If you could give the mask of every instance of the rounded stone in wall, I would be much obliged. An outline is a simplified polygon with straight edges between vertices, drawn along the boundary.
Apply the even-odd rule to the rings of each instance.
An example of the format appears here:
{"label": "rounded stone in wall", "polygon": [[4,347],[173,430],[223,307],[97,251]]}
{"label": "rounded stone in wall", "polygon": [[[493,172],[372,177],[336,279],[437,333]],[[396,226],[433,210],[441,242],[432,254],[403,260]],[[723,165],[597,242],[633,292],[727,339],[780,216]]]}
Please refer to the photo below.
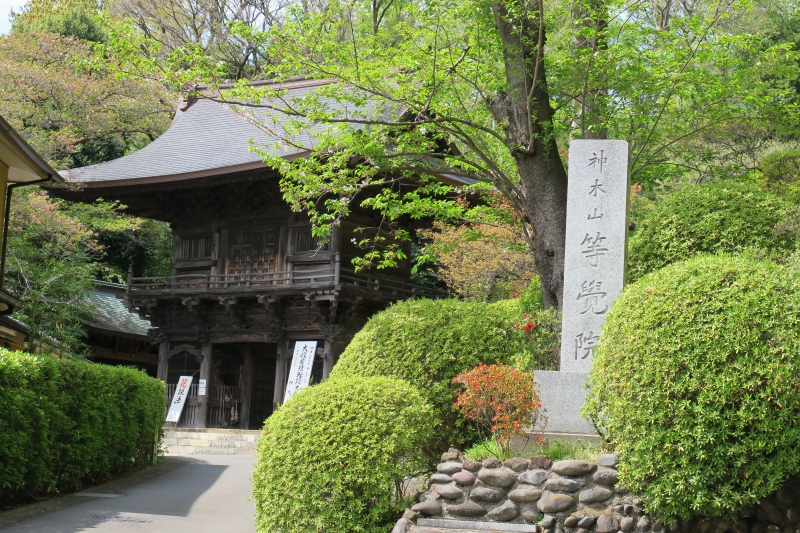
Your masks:
{"label": "rounded stone in wall", "polygon": [[613,486],[617,483],[618,479],[618,471],[614,469],[610,468],[600,468],[593,474],[592,478],[592,482],[603,485]]}
{"label": "rounded stone in wall", "polygon": [[478,517],[486,514],[486,509],[475,502],[468,501],[458,505],[452,505],[448,506],[448,512],[452,515],[458,517]]}
{"label": "rounded stone in wall", "polygon": [[588,461],[576,460],[562,460],[553,464],[552,469],[553,472],[564,476],[580,477],[592,473],[597,468],[597,464]]}
{"label": "rounded stone in wall", "polygon": [[470,493],[470,499],[476,501],[490,503],[496,503],[502,500],[504,497],[503,493],[494,489],[486,487],[474,487]]}
{"label": "rounded stone in wall", "polygon": [[610,533],[618,531],[618,524],[617,520],[614,516],[606,514],[602,514],[597,518],[596,529],[595,528],[596,533]]}
{"label": "rounded stone in wall", "polygon": [[580,489],[584,484],[583,480],[576,480],[557,477],[546,480],[545,488],[552,491],[574,492]]}
{"label": "rounded stone in wall", "polygon": [[507,501],[507,502],[489,512],[487,515],[490,518],[497,521],[508,521],[512,520],[518,516],[519,512],[516,507],[513,503]]}
{"label": "rounded stone in wall", "polygon": [[440,483],[449,483],[452,481],[452,477],[446,474],[438,473],[434,473],[436,474],[431,475],[430,482],[431,484]]}
{"label": "rounded stone in wall", "polygon": [[587,504],[596,503],[605,501],[613,497],[613,491],[607,488],[599,486],[596,486],[589,489],[581,491],[579,495],[579,502]]}
{"label": "rounded stone in wall", "polygon": [[483,468],[478,473],[478,479],[487,484],[504,488],[507,488],[513,485],[517,479],[517,473],[506,467],[502,467],[500,468]]}
{"label": "rounded stone in wall", "polygon": [[453,500],[461,498],[465,494],[455,486],[451,484],[439,484],[441,485],[436,485],[435,490],[438,494],[444,498],[448,499]]}
{"label": "rounded stone in wall", "polygon": [[520,503],[531,502],[538,500],[542,496],[542,491],[525,485],[521,485],[516,489],[510,492],[508,496],[512,501]]}
{"label": "rounded stone in wall", "polygon": [[442,508],[440,503],[436,500],[427,500],[413,506],[411,511],[415,511],[427,516],[437,516],[442,514]]}
{"label": "rounded stone in wall", "polygon": [[448,461],[437,465],[437,472],[452,476],[454,474],[462,470],[462,462]]}
{"label": "rounded stone in wall", "polygon": [[458,472],[452,475],[452,479],[457,483],[463,486],[469,486],[475,483],[476,478],[474,474],[466,470],[462,470],[461,472]]}
{"label": "rounded stone in wall", "polygon": [[563,494],[561,494],[545,491],[538,501],[537,506],[543,513],[557,513],[566,510],[573,505],[574,501],[573,497]]}
{"label": "rounded stone in wall", "polygon": [[528,470],[521,473],[518,477],[519,482],[529,484],[535,485],[539,485],[543,483],[548,479],[549,473],[545,470],[538,469],[536,470]]}

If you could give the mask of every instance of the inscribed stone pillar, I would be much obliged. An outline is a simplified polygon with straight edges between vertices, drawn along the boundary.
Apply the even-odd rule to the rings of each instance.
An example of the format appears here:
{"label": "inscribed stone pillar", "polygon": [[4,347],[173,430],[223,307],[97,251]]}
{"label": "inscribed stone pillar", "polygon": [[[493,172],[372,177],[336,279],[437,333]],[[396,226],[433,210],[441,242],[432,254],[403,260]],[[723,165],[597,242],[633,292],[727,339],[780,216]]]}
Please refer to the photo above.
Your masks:
{"label": "inscribed stone pillar", "polygon": [[569,156],[569,174],[563,308],[561,361],[560,370],[564,372],[586,372],[590,370],[601,327],[611,306],[623,288],[626,252],[628,183],[628,147],[626,141],[588,140],[575,140],[570,143]]}
{"label": "inscribed stone pillar", "polygon": [[159,343],[159,351],[157,373],[157,378],[165,382],[167,381],[168,371],[168,363],[169,341],[166,340]]}
{"label": "inscribed stone pillar", "polygon": [[539,383],[542,403],[549,420],[545,431],[555,433],[582,434],[595,434],[595,428],[579,415],[588,390],[584,387],[606,315],[623,286],[626,253],[628,182],[628,147],[625,141],[575,140],[570,143],[569,158],[567,225],[565,248],[565,272],[562,313],[562,345],[559,371],[537,371],[535,380]]}
{"label": "inscribed stone pillar", "polygon": [[201,346],[202,358],[199,375],[199,380],[205,380],[206,384],[206,394],[198,397],[199,403],[198,417],[196,427],[203,428],[207,428],[208,410],[208,401],[210,390],[210,379],[212,359],[212,350],[213,344],[209,341],[204,341]]}

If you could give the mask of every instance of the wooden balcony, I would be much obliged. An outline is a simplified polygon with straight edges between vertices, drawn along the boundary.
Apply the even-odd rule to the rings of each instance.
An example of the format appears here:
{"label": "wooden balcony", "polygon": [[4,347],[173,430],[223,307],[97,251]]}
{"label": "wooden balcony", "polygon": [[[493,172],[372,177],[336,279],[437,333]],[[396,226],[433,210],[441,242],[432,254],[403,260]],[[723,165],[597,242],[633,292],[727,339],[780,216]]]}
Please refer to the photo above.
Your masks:
{"label": "wooden balcony", "polygon": [[394,300],[421,297],[434,299],[448,297],[448,292],[419,286],[378,275],[359,272],[341,268],[338,258],[329,266],[310,268],[298,268],[288,271],[256,272],[236,274],[194,274],[160,277],[133,277],[129,274],[126,295],[130,298],[181,296],[197,295],[222,296],[274,293],[285,293],[289,294],[323,290],[354,290]]}

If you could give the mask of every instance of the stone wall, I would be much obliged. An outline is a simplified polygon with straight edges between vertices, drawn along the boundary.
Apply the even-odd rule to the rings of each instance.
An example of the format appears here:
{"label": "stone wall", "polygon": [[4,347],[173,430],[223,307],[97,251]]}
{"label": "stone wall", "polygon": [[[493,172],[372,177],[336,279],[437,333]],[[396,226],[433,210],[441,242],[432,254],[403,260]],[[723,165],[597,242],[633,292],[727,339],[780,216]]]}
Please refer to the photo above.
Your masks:
{"label": "stone wall", "polygon": [[467,461],[459,451],[452,449],[445,454],[430,480],[429,489],[420,496],[419,502],[406,512],[396,525],[392,533],[433,533],[459,525],[458,529],[468,531],[463,524],[472,524],[476,530],[513,531],[538,531],[542,533],[690,533],[800,533],[800,480],[793,479],[773,495],[758,501],[756,505],[743,509],[735,520],[710,520],[698,518],[688,522],[676,521],[667,527],[659,520],[644,513],[642,501],[625,491],[624,486],[617,484],[617,456],[601,455],[596,462],[567,460],[554,463],[542,455],[531,459],[513,458],[503,463],[493,458],[479,462]]}

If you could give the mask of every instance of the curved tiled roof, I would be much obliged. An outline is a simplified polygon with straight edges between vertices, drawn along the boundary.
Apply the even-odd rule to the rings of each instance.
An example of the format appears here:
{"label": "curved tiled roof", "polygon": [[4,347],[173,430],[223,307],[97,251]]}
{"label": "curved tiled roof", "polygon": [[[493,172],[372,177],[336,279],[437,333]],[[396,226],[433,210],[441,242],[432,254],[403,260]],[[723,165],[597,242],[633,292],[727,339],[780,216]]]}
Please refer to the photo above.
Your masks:
{"label": "curved tiled roof", "polygon": [[[171,125],[165,133],[144,148],[118,159],[94,165],[62,171],[61,175],[67,182],[90,188],[99,188],[164,182],[231,174],[236,172],[266,168],[261,156],[250,149],[251,140],[264,150],[288,159],[308,156],[314,144],[309,130],[291,137],[291,143],[286,142],[284,126],[292,119],[288,114],[262,107],[237,106],[236,111],[228,104],[211,99],[207,96],[181,103]],[[284,101],[301,98],[323,86],[333,83],[329,80],[302,80],[278,84],[267,82],[255,82],[254,86],[265,86],[275,90],[286,90]],[[366,108],[355,109],[351,104],[323,96],[319,101],[322,107],[345,117],[366,111],[377,111],[368,103]],[[448,174],[444,167],[440,176],[458,183],[472,184],[475,180]],[[261,102],[279,109],[287,105],[277,99],[270,102]],[[311,127],[311,133],[319,131],[325,126],[319,124]],[[264,123],[264,130],[253,122]]]}
{"label": "curved tiled roof", "polygon": [[114,331],[136,335],[147,336],[148,329],[152,328],[149,321],[141,319],[138,314],[130,312],[123,301],[118,296],[124,294],[126,286],[109,282],[94,281],[96,289],[89,291],[86,295],[94,308],[92,319],[82,321],[87,325],[93,326],[100,329]]}
{"label": "curved tiled roof", "polygon": [[[293,137],[293,142],[306,148],[306,150],[286,144],[276,147],[280,140],[269,135],[226,104],[203,98],[184,103],[176,112],[173,122],[166,132],[144,148],[115,160],[89,166],[62,171],[61,175],[69,182],[89,185],[110,182],[148,178],[166,178],[184,175],[190,176],[199,174],[212,175],[218,170],[227,172],[265,167],[260,156],[250,150],[249,141],[252,139],[275,154],[290,158],[304,155],[311,146],[312,140],[307,133]],[[272,86],[276,89],[288,89],[287,98],[298,98],[329,81],[301,81]],[[243,114],[252,114],[256,120],[265,116],[266,108],[242,108]],[[290,119],[284,113],[271,113],[276,120],[278,129]],[[332,100],[324,103],[333,107],[343,107]]]}

